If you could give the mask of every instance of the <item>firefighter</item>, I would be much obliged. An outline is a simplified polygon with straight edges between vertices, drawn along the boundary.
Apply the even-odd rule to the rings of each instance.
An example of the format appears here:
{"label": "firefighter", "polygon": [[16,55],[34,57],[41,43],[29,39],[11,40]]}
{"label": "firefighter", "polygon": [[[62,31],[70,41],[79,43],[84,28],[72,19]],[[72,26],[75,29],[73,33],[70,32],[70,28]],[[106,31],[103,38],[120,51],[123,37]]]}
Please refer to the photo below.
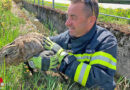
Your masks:
{"label": "firefighter", "polygon": [[68,9],[68,14],[67,12],[68,17],[66,22],[65,24],[68,28],[68,30],[56,36],[49,37],[43,38],[44,40],[44,47],[48,50],[50,50],[54,52],[54,56],[50,57],[45,56],[45,54],[36,56],[31,59],[32,63],[31,61],[30,67],[32,64],[33,68],[39,68],[43,70],[47,70],[51,69],[56,68],[58,64],[60,64],[59,71],[63,73],[74,80],[76,82],[77,82],[83,86],[85,86],[89,88],[98,86],[102,89],[107,90],[114,90],[115,86],[114,77],[116,69],[116,65],[117,61],[116,59],[117,49],[117,41],[114,35],[106,29],[103,28],[97,25],[96,24],[97,19],[99,11],[98,3],[97,0],[71,0],[71,3]]}

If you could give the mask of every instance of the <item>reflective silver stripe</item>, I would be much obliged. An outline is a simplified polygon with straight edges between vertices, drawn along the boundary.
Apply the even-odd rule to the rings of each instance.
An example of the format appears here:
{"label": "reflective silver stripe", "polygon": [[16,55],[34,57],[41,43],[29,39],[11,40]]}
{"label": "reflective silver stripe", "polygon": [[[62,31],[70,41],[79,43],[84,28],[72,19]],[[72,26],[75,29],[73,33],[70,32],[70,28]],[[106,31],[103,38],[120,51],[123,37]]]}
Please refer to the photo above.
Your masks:
{"label": "reflective silver stripe", "polygon": [[68,57],[65,57],[64,60],[67,64],[69,64],[69,60]]}
{"label": "reflective silver stripe", "polygon": [[31,68],[35,68],[35,66],[33,62],[34,61],[28,61],[28,63]]}
{"label": "reflective silver stripe", "polygon": [[87,68],[87,64],[83,64],[82,68],[80,72],[80,74],[78,80],[79,83],[82,84],[82,80],[86,69]]}
{"label": "reflective silver stripe", "polygon": [[115,66],[116,66],[116,63],[109,59],[109,58],[101,56],[95,56],[91,58],[91,61],[98,59],[103,60],[101,61],[105,61]]}
{"label": "reflective silver stripe", "polygon": [[58,44],[54,44],[52,48],[52,50],[54,50],[56,52],[60,50],[61,48]]}
{"label": "reflective silver stripe", "polygon": [[92,57],[88,56],[78,57],[76,56],[77,59],[90,59]]}
{"label": "reflective silver stripe", "polygon": [[60,52],[62,53],[59,55],[64,56],[68,55],[68,53],[64,51],[62,52]]}

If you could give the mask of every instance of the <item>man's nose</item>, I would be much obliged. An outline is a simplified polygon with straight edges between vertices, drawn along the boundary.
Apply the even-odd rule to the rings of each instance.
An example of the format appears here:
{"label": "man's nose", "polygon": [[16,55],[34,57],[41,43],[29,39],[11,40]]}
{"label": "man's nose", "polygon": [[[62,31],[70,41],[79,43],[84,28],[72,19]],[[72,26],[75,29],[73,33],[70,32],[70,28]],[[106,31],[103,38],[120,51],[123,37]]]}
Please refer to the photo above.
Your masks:
{"label": "man's nose", "polygon": [[72,24],[71,20],[68,18],[65,23],[66,26],[71,26]]}

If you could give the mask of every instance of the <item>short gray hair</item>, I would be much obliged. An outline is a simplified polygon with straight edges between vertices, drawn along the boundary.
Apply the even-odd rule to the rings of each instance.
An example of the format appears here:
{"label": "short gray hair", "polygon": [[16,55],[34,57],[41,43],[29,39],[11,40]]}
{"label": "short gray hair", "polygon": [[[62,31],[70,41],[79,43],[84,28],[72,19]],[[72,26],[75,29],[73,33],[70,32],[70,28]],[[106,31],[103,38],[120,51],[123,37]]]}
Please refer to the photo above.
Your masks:
{"label": "short gray hair", "polygon": [[80,2],[85,4],[85,8],[84,9],[85,11],[89,11],[91,13],[86,13],[89,15],[87,16],[92,16],[93,15],[93,11],[97,19],[98,17],[99,11],[98,0],[90,0],[91,3],[87,3],[86,1],[88,0],[71,0],[72,5],[74,3],[79,3]]}

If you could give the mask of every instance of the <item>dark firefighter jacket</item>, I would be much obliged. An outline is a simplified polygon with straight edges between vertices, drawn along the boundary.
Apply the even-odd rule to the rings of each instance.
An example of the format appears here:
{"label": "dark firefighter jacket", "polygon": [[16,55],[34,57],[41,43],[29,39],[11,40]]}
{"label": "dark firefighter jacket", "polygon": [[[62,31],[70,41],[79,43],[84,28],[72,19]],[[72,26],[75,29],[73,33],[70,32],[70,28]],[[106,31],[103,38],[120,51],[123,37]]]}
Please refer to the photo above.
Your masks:
{"label": "dark firefighter jacket", "polygon": [[113,34],[111,33],[107,30],[99,26],[95,25],[94,25],[92,29],[86,34],[79,38],[75,38],[70,36],[69,33],[69,31],[65,31],[65,32],[60,34],[57,36],[50,37],[50,39],[58,44],[63,48],[66,50],[71,50],[73,54],[73,55],[68,56],[68,62],[62,61],[61,65],[59,70],[71,78],[75,81],[79,83],[83,86],[90,88],[90,87],[99,86],[105,90],[114,90],[115,87],[114,76],[116,70],[116,66],[117,60],[116,61],[117,47],[117,41]]}

